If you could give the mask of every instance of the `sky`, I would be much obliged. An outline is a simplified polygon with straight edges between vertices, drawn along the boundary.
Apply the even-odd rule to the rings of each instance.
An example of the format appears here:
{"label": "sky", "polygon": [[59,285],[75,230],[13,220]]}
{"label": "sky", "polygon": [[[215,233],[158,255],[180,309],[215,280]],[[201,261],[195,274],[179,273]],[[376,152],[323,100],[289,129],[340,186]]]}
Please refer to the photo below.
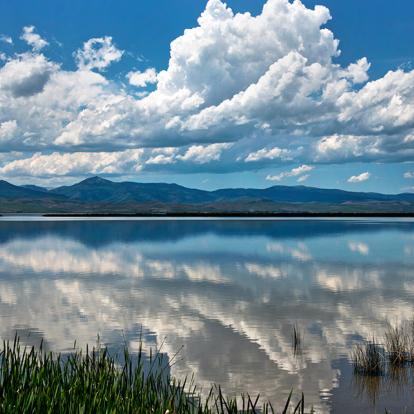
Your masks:
{"label": "sky", "polygon": [[393,193],[414,191],[414,6],[409,0],[373,1],[304,0],[300,1],[276,0],[196,0],[94,0],[86,1],[21,0],[14,2],[0,0],[0,178],[17,184],[34,183],[50,187],[75,182],[92,175],[99,175],[116,181],[171,182],[198,188],[211,189],[227,187],[267,187],[273,185],[300,185]]}

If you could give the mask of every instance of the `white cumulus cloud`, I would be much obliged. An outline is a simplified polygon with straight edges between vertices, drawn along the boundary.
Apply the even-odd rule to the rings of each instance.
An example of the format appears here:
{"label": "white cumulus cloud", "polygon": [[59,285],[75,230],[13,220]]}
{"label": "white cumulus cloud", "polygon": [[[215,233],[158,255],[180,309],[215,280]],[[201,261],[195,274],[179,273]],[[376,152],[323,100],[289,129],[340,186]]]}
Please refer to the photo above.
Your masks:
{"label": "white cumulus cloud", "polygon": [[[50,44],[37,33],[35,31],[35,27],[33,26],[25,26],[22,33],[21,38],[23,40],[30,46],[31,46],[34,51],[39,51],[45,47],[49,45]],[[6,36],[5,41],[8,43],[12,43],[12,42],[11,38],[7,37]]]}
{"label": "white cumulus cloud", "polygon": [[[7,62],[4,66],[0,68],[0,91],[4,99],[9,92],[12,98],[30,97],[43,91],[52,74],[58,70],[59,66],[55,63],[51,62],[41,54],[29,54],[21,55],[14,59]],[[29,106],[28,101],[24,105]],[[15,105],[12,109],[16,110]]]}
{"label": "white cumulus cloud", "polygon": [[[321,5],[310,9],[299,1],[267,0],[261,12],[256,15],[248,13],[235,13],[222,0],[209,0],[196,25],[171,42],[169,62],[163,70],[128,71],[129,84],[142,88],[152,84],[153,88],[136,93],[119,81],[119,76],[111,80],[105,72],[109,65],[120,60],[125,52],[118,48],[110,35],[89,39],[73,54],[78,67],[74,70],[64,69],[61,64],[42,53],[47,43],[32,26],[24,27],[22,37],[32,48],[31,52],[11,55],[0,62],[0,123],[1,127],[0,152],[19,151],[21,160],[28,160],[33,156],[70,153],[72,158],[86,154],[119,153],[129,150],[144,150],[143,166],[177,169],[189,163],[196,169],[210,166],[218,171],[234,171],[257,169],[276,164],[306,166],[331,162],[393,162],[414,161],[414,71],[399,69],[373,80],[369,79],[370,62],[365,56],[346,66],[338,65],[339,42],[326,26],[331,17],[329,10]],[[294,169],[278,175],[270,175],[268,179],[276,181],[295,176],[303,183],[307,171],[292,176]],[[5,169],[10,162],[7,157],[0,166]]]}
{"label": "white cumulus cloud", "polygon": [[111,35],[99,38],[94,38],[90,39],[83,44],[83,48],[76,51],[75,56],[77,62],[80,69],[89,69],[105,70],[111,63],[119,61],[122,57],[124,52],[116,47],[113,43]]}
{"label": "white cumulus cloud", "polygon": [[141,162],[142,150],[128,150],[121,152],[111,152],[107,153],[103,152],[89,153],[85,152],[79,153],[54,153],[46,155],[39,153],[35,154],[29,158],[12,161],[0,169],[0,174],[12,176],[46,177],[67,176],[74,176],[86,174],[113,174],[129,172],[139,172],[141,169]]}
{"label": "white cumulus cloud", "polygon": [[178,159],[186,161],[191,161],[200,164],[204,164],[213,161],[217,161],[220,159],[222,151],[230,147],[231,144],[224,143],[222,144],[213,144],[205,146],[199,145],[191,146],[184,154],[177,157]]}
{"label": "white cumulus cloud", "polygon": [[5,121],[1,123],[0,124],[0,141],[7,140],[11,139],[14,135],[17,129],[17,122],[14,120],[8,120],[10,121]]}
{"label": "white cumulus cloud", "polygon": [[269,149],[263,148],[257,151],[251,153],[245,158],[245,162],[254,162],[263,160],[286,159],[289,157],[289,151],[276,147]]}
{"label": "white cumulus cloud", "polygon": [[137,87],[145,87],[149,84],[155,84],[157,81],[157,73],[155,69],[153,68],[149,68],[142,72],[140,71],[130,72],[127,74],[127,78],[130,84]]}
{"label": "white cumulus cloud", "polygon": [[177,162],[176,156],[178,151],[177,148],[158,148],[153,150],[152,149],[151,155],[146,161],[147,166],[148,165],[164,165],[173,164]]}
{"label": "white cumulus cloud", "polygon": [[[283,172],[277,175],[269,175],[265,178],[270,181],[280,181],[286,178],[300,176],[309,172],[313,170],[314,168],[313,166],[307,165],[301,165],[301,166],[294,168],[293,169],[289,171]],[[300,182],[305,181],[309,176],[310,175],[306,175],[299,178]]]}
{"label": "white cumulus cloud", "polygon": [[348,180],[349,183],[357,183],[367,181],[371,176],[372,175],[368,172],[365,172],[358,175],[351,176]]}

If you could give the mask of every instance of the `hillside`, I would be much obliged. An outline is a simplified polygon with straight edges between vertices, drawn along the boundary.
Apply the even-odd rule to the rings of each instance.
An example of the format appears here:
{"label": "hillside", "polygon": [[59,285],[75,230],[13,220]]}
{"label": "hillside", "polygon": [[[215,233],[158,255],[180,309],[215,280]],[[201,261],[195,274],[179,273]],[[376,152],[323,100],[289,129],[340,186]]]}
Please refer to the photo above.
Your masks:
{"label": "hillside", "polygon": [[117,214],[208,213],[223,214],[240,213],[304,213],[414,213],[414,193],[389,194],[354,192],[332,189],[324,189],[301,186],[274,186],[264,189],[235,188],[210,191],[189,188],[175,184],[154,183],[116,182],[98,177],[91,177],[73,185],[49,189],[32,185],[18,186],[0,180],[0,213],[58,213]]}

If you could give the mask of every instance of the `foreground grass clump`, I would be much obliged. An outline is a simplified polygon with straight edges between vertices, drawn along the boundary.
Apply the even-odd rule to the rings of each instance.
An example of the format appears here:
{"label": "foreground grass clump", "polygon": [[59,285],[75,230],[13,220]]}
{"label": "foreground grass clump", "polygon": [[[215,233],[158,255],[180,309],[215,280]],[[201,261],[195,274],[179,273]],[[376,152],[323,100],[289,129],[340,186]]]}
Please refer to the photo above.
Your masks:
{"label": "foreground grass clump", "polygon": [[97,413],[144,413],[165,414],[196,413],[200,414],[261,413],[272,413],[276,412],[300,414],[305,414],[303,394],[299,402],[293,405],[290,397],[277,411],[269,402],[258,408],[259,397],[253,399],[248,395],[243,395],[238,399],[224,398],[220,387],[212,387],[207,398],[202,398],[194,385],[180,382],[168,376],[169,366],[163,364],[159,354],[150,357],[149,366],[144,370],[142,348],[134,359],[125,349],[121,363],[110,356],[105,348],[94,348],[85,352],[75,351],[67,356],[55,355],[31,348],[22,347],[17,338],[12,343],[4,342],[0,357],[0,413]]}
{"label": "foreground grass clump", "polygon": [[390,326],[385,334],[385,346],[390,364],[397,366],[401,366],[414,363],[414,321],[413,321],[394,327]]}
{"label": "foreground grass clump", "polygon": [[364,344],[360,344],[356,345],[353,351],[352,358],[354,367],[354,371],[359,374],[366,375],[370,375],[375,376],[382,375],[384,371],[384,353],[382,347],[376,343],[374,339],[372,341]]}
{"label": "foreground grass clump", "polygon": [[352,353],[352,359],[355,373],[365,375],[377,376],[386,373],[390,374],[391,376],[395,374],[395,369],[404,367],[414,363],[414,322],[393,326],[389,326],[385,332],[383,345],[378,344],[374,339],[370,342],[363,344],[357,344]]}

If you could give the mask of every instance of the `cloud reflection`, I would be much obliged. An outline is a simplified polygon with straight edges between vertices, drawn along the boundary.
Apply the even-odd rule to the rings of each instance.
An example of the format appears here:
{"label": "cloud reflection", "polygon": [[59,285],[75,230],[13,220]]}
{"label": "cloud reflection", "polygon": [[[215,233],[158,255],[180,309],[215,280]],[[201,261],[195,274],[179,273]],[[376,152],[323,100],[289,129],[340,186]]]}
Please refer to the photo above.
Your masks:
{"label": "cloud reflection", "polygon": [[366,244],[361,242],[357,242],[353,241],[354,242],[349,242],[348,246],[349,246],[350,251],[359,253],[360,254],[364,256],[368,255],[370,250],[369,251],[369,246]]}
{"label": "cloud reflection", "polygon": [[[172,370],[174,375],[184,376],[193,371],[200,385],[207,389],[211,382],[219,382],[227,392],[233,393],[248,390],[272,399],[286,397],[291,389],[302,390],[318,412],[328,412],[330,398],[341,385],[341,370],[335,367],[334,361],[347,357],[353,341],[381,335],[387,319],[409,319],[413,314],[414,280],[411,263],[393,260],[379,262],[369,252],[379,250],[396,236],[394,232],[369,244],[365,241],[358,242],[354,251],[359,252],[363,261],[350,261],[346,255],[351,243],[341,235],[304,240],[277,240],[258,234],[247,237],[242,243],[230,236],[197,233],[197,242],[190,236],[174,243],[169,240],[144,241],[140,240],[122,241],[114,237],[114,242],[103,245],[86,244],[79,239],[45,231],[27,238],[20,232],[19,237],[7,237],[0,246],[0,337],[7,338],[22,325],[28,331],[41,333],[53,350],[68,350],[76,338],[80,344],[94,343],[99,332],[107,343],[121,342],[124,335],[131,347],[136,348],[141,327],[146,333],[144,340],[147,345],[159,345],[166,338],[164,351],[171,356],[184,345],[182,356]],[[303,354],[299,357],[294,355],[291,346],[292,327],[295,322],[303,332]],[[401,234],[401,255],[404,256],[405,234]],[[327,249],[331,256],[324,256]]]}

